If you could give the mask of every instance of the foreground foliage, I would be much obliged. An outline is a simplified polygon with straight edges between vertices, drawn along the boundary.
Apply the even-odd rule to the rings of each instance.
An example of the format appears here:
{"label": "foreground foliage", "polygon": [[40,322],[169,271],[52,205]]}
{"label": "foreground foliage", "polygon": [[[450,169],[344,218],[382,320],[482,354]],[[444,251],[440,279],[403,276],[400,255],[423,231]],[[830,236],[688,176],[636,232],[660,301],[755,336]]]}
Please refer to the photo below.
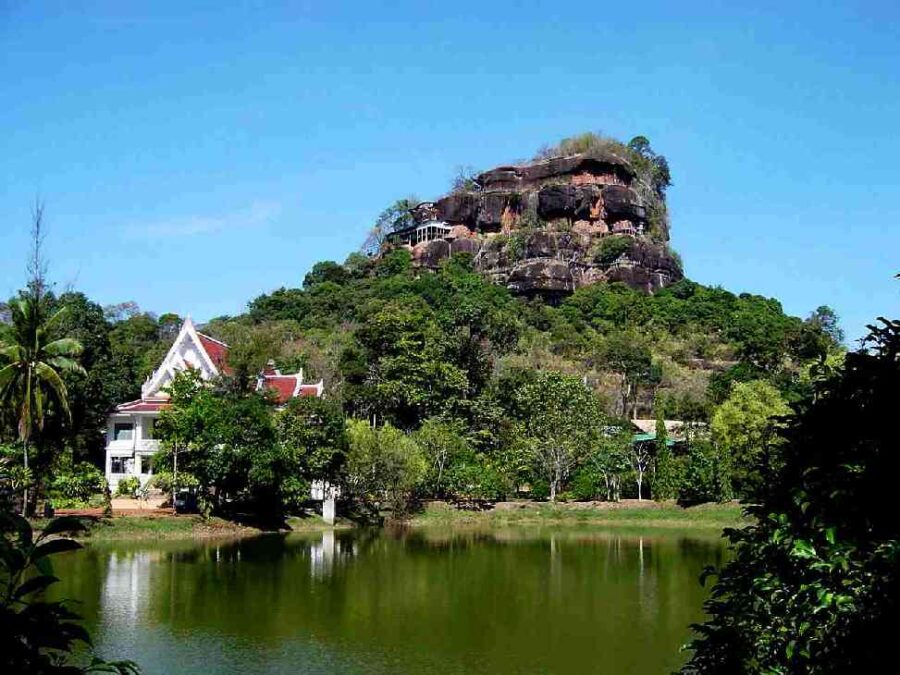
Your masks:
{"label": "foreground foliage", "polygon": [[893,491],[900,462],[891,420],[900,399],[900,321],[885,321],[883,326],[872,330],[865,350],[848,355],[844,370],[819,385],[811,402],[801,408],[784,433],[778,468],[765,470],[766,484],[759,489],[760,504],[747,510],[759,521],[754,526],[728,533],[736,556],[721,572],[706,608],[712,619],[697,627],[700,637],[692,644],[694,654],[684,673],[830,673],[877,672],[894,660],[893,634],[900,623],[900,531]]}
{"label": "foreground foliage", "polygon": [[[107,662],[90,653],[91,638],[80,622],[80,616],[69,608],[65,602],[44,600],[43,593],[59,579],[53,575],[49,556],[81,548],[80,544],[59,535],[80,531],[84,528],[76,518],[60,518],[50,521],[39,535],[35,536],[29,521],[5,508],[0,511],[0,670],[6,673],[67,674],[74,673],[105,673],[135,674],[140,672],[135,664],[127,661]],[[84,651],[79,645],[88,648],[88,666],[75,665],[79,661],[86,658],[75,654]]]}

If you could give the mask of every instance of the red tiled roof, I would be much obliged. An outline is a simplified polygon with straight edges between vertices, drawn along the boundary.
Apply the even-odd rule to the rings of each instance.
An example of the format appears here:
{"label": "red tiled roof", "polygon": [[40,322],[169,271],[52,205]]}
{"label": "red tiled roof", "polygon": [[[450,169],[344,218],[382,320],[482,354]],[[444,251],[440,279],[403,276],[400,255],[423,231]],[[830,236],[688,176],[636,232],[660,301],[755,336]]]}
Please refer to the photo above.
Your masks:
{"label": "red tiled roof", "polygon": [[232,371],[227,362],[228,354],[228,346],[224,343],[198,332],[197,334],[203,347],[210,359],[219,371],[229,375]]}
{"label": "red tiled roof", "polygon": [[316,385],[301,385],[298,396],[303,397],[315,397],[319,396],[319,387]]}
{"label": "red tiled roof", "polygon": [[170,406],[168,399],[141,399],[121,404],[116,407],[116,412],[158,412]]}
{"label": "red tiled roof", "polygon": [[263,374],[263,386],[266,390],[274,393],[276,401],[280,404],[285,403],[292,398],[298,383],[296,376],[292,375],[287,376],[277,375],[269,375]]}

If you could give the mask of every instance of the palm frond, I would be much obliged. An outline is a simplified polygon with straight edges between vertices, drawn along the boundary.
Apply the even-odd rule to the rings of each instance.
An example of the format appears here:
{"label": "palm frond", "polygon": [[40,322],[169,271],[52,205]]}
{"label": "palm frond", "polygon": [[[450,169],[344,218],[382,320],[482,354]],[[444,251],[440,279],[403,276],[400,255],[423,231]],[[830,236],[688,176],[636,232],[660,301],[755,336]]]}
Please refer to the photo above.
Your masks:
{"label": "palm frond", "polygon": [[77,357],[83,352],[83,348],[80,342],[73,338],[62,338],[53,341],[43,346],[42,351],[44,356],[51,357],[57,356],[72,357]]}
{"label": "palm frond", "polygon": [[52,390],[56,399],[65,415],[67,420],[71,422],[71,414],[68,401],[68,394],[66,386],[59,374],[51,367],[47,364],[42,362],[35,363],[35,375]]}
{"label": "palm frond", "polygon": [[39,322],[37,331],[39,339],[42,343],[46,336],[51,335],[63,318],[68,315],[70,310],[68,306],[64,306],[55,312],[44,322]]}
{"label": "palm frond", "polygon": [[0,359],[10,362],[23,361],[25,360],[25,356],[24,349],[18,344],[12,343],[14,344],[6,344],[0,345]]}
{"label": "palm frond", "polygon": [[57,356],[44,361],[46,363],[58,371],[68,373],[76,373],[82,375],[86,375],[86,372],[82,366],[75,360],[62,356]]}
{"label": "palm frond", "polygon": [[0,400],[2,400],[4,391],[14,382],[17,376],[22,371],[19,363],[14,362],[0,368]]}

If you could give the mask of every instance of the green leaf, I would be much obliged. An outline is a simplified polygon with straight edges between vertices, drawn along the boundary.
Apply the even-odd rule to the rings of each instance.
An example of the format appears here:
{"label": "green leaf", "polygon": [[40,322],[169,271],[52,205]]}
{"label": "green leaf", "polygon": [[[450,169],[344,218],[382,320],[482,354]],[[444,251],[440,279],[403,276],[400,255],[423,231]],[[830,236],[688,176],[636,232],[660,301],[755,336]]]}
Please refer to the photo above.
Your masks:
{"label": "green leaf", "polygon": [[81,519],[75,516],[64,516],[54,519],[43,529],[42,536],[46,536],[68,532],[78,532],[85,531],[86,527]]}
{"label": "green leaf", "polygon": [[17,600],[29,594],[42,591],[60,579],[51,575],[39,575],[31,578],[27,580],[17,588],[13,594],[13,598]]}
{"label": "green leaf", "polygon": [[77,550],[82,548],[82,544],[70,539],[60,538],[47,541],[36,548],[32,557],[35,561],[50,555],[68,551]]}
{"label": "green leaf", "polygon": [[794,557],[805,559],[815,557],[816,553],[815,549],[811,543],[801,539],[799,539],[794,541],[791,553]]}

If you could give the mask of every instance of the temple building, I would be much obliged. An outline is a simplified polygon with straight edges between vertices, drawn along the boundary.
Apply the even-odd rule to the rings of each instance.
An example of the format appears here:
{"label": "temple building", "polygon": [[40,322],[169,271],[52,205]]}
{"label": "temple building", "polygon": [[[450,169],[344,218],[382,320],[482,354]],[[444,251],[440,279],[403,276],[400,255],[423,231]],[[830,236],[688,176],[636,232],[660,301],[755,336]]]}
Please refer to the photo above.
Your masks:
{"label": "temple building", "polygon": [[[166,389],[177,372],[189,369],[196,371],[204,381],[232,372],[227,362],[228,345],[197,331],[190,317],[184,322],[178,335],[163,361],[142,386],[140,399],[118,405],[108,418],[105,474],[111,490],[115,491],[120,480],[129,476],[136,476],[144,483],[152,476],[151,458],[159,450],[159,441],[155,438],[154,428],[161,411],[170,405]],[[293,397],[321,397],[324,392],[323,382],[304,384],[302,371],[292,374],[284,374],[270,365],[257,377],[256,390],[270,392],[276,404],[284,405]]]}

